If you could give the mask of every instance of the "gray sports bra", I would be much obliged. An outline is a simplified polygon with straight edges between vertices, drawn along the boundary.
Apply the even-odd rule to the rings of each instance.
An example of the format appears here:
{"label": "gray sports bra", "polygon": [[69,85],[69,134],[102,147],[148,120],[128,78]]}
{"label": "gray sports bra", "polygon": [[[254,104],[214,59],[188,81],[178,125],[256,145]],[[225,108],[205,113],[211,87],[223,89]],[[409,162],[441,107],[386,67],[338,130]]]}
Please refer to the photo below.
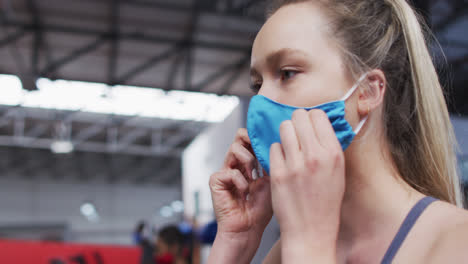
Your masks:
{"label": "gray sports bra", "polygon": [[431,197],[424,197],[413,207],[406,217],[400,228],[383,258],[381,262],[383,264],[387,264],[392,262],[396,254],[410,231],[420,216],[429,205],[438,199]]}

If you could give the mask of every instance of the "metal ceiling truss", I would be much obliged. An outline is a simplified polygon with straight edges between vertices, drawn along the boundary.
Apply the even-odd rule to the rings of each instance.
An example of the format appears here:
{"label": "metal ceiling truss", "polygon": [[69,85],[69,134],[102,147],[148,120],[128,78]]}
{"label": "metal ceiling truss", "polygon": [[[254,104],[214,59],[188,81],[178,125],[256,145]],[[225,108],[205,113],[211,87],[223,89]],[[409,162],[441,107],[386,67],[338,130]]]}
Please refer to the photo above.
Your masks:
{"label": "metal ceiling truss", "polygon": [[102,119],[94,119],[84,118],[77,112],[57,114],[46,114],[39,116],[38,111],[46,112],[48,110],[30,109],[15,107],[0,109],[0,146],[21,147],[45,149],[50,149],[52,143],[61,140],[71,142],[75,150],[80,151],[102,153],[117,153],[141,156],[172,157],[179,158],[186,142],[194,138],[208,124],[200,122],[189,122],[149,119],[137,122],[134,120],[142,118],[137,116],[129,117],[102,115]]}
{"label": "metal ceiling truss", "polygon": [[81,152],[76,152],[66,155],[56,155],[46,150],[38,149],[5,147],[0,153],[0,162],[1,178],[10,177],[21,178],[29,180],[47,179],[51,179],[55,181],[95,181],[113,183],[123,183],[169,185],[180,184],[181,180],[180,158],[162,157],[153,157],[117,154]]}
{"label": "metal ceiling truss", "polygon": [[[63,180],[67,178],[74,178],[81,181],[87,181],[102,179],[109,183],[126,182],[138,184],[154,183],[160,185],[167,185],[180,184],[180,155],[186,144],[198,134],[207,124],[198,122],[183,122],[167,120],[160,120],[156,122],[136,116],[126,117],[121,116],[97,115],[90,118],[89,113],[73,112],[62,112],[40,109],[29,109],[12,106],[0,108],[0,169],[2,173],[0,177],[11,175],[28,179],[34,179],[38,177],[46,177],[56,180]],[[54,155],[50,150],[51,143],[59,139],[70,140],[73,144],[75,149],[71,154]]]}
{"label": "metal ceiling truss", "polygon": [[[223,93],[229,93],[230,84],[236,81],[241,75],[238,63],[225,66],[222,71],[217,72],[198,84],[192,84],[193,69],[194,65],[193,49],[200,48],[240,52],[243,68],[248,65],[243,55],[250,52],[250,45],[238,45],[219,41],[213,42],[201,41],[194,38],[199,18],[201,13],[212,13],[224,16],[228,15],[242,19],[251,19],[260,21],[264,18],[247,15],[250,7],[257,5],[262,5],[264,1],[253,1],[249,0],[241,1],[213,0],[195,1],[189,6],[161,1],[119,0],[107,0],[109,8],[109,23],[107,31],[54,24],[46,24],[41,19],[37,0],[27,0],[28,7],[31,17],[31,21],[24,21],[8,15],[4,9],[0,17],[4,28],[15,31],[0,39],[0,47],[10,44],[14,45],[17,40],[28,33],[34,36],[32,47],[33,52],[31,58],[30,72],[18,74],[21,76],[26,74],[35,78],[42,77],[55,78],[54,73],[67,64],[97,49],[103,45],[110,45],[108,60],[108,74],[107,81],[108,85],[126,84],[130,80],[137,78],[138,74],[154,67],[160,63],[169,59],[180,53],[184,53],[184,59],[177,57],[174,61],[174,68],[179,68],[180,63],[185,63],[184,85],[181,89],[197,91],[204,89],[211,80],[227,76],[230,80],[223,89]],[[190,12],[191,18],[184,38],[180,39],[137,33],[126,33],[120,31],[120,10],[122,5],[133,5],[168,10],[175,10],[186,13]],[[120,76],[116,76],[118,64],[120,42],[127,40],[137,41],[158,44],[168,44],[173,46],[167,50],[154,55]],[[62,57],[47,63],[43,68],[39,70],[39,60],[41,52],[47,47],[44,34],[50,32],[94,37],[93,41],[68,53]],[[174,88],[174,74],[168,80],[168,87],[161,87],[167,90]],[[216,6],[225,6],[220,9]]]}
{"label": "metal ceiling truss", "polygon": [[[2,9],[2,25],[15,31],[0,39],[0,47],[9,44],[13,44],[26,33],[30,33],[34,35],[31,60],[30,75],[36,77],[40,76],[53,78],[53,73],[65,65],[98,48],[104,44],[110,45],[108,61],[108,76],[107,81],[108,85],[125,84],[130,80],[136,78],[138,74],[155,66],[162,61],[169,59],[184,50],[186,55],[184,61],[185,66],[184,85],[181,89],[199,91],[205,89],[208,82],[203,81],[198,84],[192,84],[193,66],[195,64],[193,56],[193,49],[198,47],[207,49],[228,50],[239,52],[241,57],[250,51],[250,45],[238,45],[219,41],[210,42],[193,39],[194,33],[197,29],[198,21],[201,13],[209,13],[227,16],[231,16],[241,19],[251,19],[260,23],[264,17],[257,15],[249,15],[250,11],[265,7],[265,1],[245,0],[232,1],[228,0],[208,0],[192,1],[190,5],[185,3],[165,1],[133,0],[100,0],[107,2],[109,7],[109,21],[108,30],[101,30],[42,23],[37,0],[27,0],[28,7],[31,17],[31,21],[24,21],[8,16],[5,9]],[[122,6],[132,6],[130,5],[189,13],[192,17],[188,25],[185,37],[181,39],[136,33],[120,32],[120,10]],[[120,76],[116,76],[119,53],[119,47],[122,40],[129,40],[160,44],[168,44],[173,45],[170,49],[158,54],[125,73]],[[44,33],[47,32],[52,32],[90,36],[95,38],[93,41],[54,61],[49,62],[43,69],[38,69],[40,53],[46,48]],[[436,32],[444,29],[468,12],[468,7],[463,0],[452,0],[454,13],[433,27]],[[225,76],[232,80],[225,85],[219,93],[224,94],[229,93],[229,84],[236,81],[236,77],[240,77],[239,67],[226,65],[228,69],[214,74],[214,80]],[[415,4],[425,14],[428,9],[428,1],[413,0]],[[173,89],[173,81],[168,81],[172,86],[162,88]],[[175,65],[181,63],[180,57],[175,61]]]}

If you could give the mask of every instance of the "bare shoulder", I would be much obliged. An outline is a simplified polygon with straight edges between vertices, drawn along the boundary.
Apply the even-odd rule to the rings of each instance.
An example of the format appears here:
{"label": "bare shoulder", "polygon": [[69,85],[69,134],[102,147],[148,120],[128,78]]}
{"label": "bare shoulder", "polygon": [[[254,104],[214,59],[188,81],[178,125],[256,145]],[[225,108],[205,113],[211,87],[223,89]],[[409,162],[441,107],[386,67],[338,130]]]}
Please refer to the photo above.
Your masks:
{"label": "bare shoulder", "polygon": [[468,253],[465,246],[468,244],[468,211],[444,202],[438,202],[436,208],[432,211],[440,216],[434,221],[439,224],[434,227],[435,235],[431,246],[426,255],[425,259],[426,259],[425,263],[468,263]]}

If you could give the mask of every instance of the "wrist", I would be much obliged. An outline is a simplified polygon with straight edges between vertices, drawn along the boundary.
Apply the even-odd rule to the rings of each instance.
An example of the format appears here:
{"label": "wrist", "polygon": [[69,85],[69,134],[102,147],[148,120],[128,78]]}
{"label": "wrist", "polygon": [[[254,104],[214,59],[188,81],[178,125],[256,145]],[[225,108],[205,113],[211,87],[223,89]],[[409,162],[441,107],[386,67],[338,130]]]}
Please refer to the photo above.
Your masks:
{"label": "wrist", "polygon": [[250,263],[254,256],[260,244],[261,240],[261,235],[251,234],[218,233],[211,249],[208,263]]}
{"label": "wrist", "polygon": [[282,234],[281,239],[281,247],[282,263],[323,263],[325,264],[336,263],[336,240],[326,239],[321,239],[320,237],[314,236],[301,235],[300,237],[291,238],[285,237],[284,238]]}

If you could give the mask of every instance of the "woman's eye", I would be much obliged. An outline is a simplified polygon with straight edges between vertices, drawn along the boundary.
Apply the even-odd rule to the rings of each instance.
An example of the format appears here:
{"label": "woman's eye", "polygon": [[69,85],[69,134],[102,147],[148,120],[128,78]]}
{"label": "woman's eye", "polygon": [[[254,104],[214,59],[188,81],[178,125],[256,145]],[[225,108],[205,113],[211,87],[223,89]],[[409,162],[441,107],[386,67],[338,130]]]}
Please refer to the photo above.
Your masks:
{"label": "woman's eye", "polygon": [[282,81],[286,81],[292,78],[298,73],[297,71],[289,70],[282,70],[280,71],[281,75],[281,79]]}
{"label": "woman's eye", "polygon": [[252,83],[250,87],[251,89],[254,93],[258,93],[262,85],[261,83]]}

